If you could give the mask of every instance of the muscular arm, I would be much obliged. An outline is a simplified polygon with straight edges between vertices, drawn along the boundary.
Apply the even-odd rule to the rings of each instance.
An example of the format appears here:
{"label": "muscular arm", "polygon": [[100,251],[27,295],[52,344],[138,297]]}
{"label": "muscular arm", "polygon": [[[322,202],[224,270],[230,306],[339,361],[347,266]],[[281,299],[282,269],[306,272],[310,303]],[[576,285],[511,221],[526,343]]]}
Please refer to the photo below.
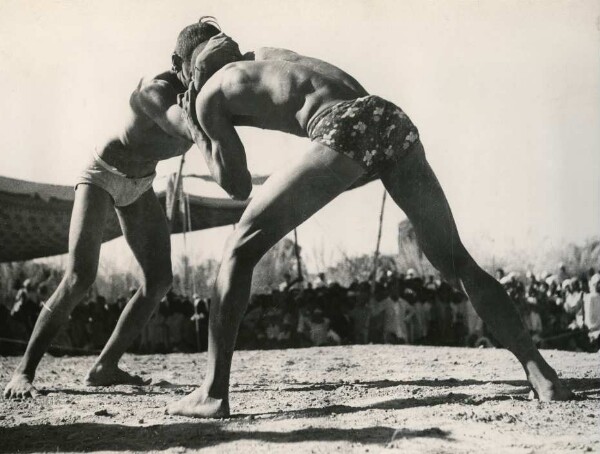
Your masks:
{"label": "muscular arm", "polygon": [[334,65],[318,59],[301,55],[291,50],[268,47],[261,47],[253,54],[256,61],[265,60],[282,60],[292,62],[307,67],[324,76],[341,80],[354,89],[362,96],[368,95],[368,92],[361,86],[359,82],[347,73]]}
{"label": "muscular arm", "polygon": [[231,121],[229,113],[226,108],[219,81],[211,80],[203,88],[196,100],[195,107],[200,128],[195,141],[203,153],[211,174],[215,180],[233,199],[244,200],[248,198],[252,189],[251,176],[247,166],[245,151],[244,147]]}
{"label": "muscular arm", "polygon": [[154,80],[149,84],[141,88],[132,99],[132,103],[159,126],[164,132],[171,136],[193,142],[193,137],[182,116],[182,109],[177,103],[177,93],[171,84],[163,80]]}

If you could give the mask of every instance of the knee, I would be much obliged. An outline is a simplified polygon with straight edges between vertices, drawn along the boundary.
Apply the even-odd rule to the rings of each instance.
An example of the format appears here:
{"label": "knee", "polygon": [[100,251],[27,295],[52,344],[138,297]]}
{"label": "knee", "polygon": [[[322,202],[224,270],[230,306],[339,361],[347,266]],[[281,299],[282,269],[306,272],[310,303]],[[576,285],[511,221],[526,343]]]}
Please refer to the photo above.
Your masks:
{"label": "knee", "polygon": [[171,266],[169,265],[156,270],[151,273],[146,273],[143,278],[142,287],[144,294],[149,297],[160,299],[168,292],[172,285],[173,278]]}
{"label": "knee", "polygon": [[85,294],[93,284],[95,280],[96,274],[96,270],[90,270],[74,269],[72,270],[68,270],[63,278],[63,282],[70,291],[80,294]]}
{"label": "knee", "polygon": [[453,247],[442,256],[433,261],[432,264],[439,270],[446,281],[459,288],[460,288],[460,283],[469,272],[475,262],[461,242],[453,245]]}
{"label": "knee", "polygon": [[264,243],[264,232],[260,229],[253,228],[251,225],[239,224],[233,234],[229,237],[225,246],[223,257],[225,261],[232,262],[249,266],[255,266],[265,253],[267,252],[268,248]]}

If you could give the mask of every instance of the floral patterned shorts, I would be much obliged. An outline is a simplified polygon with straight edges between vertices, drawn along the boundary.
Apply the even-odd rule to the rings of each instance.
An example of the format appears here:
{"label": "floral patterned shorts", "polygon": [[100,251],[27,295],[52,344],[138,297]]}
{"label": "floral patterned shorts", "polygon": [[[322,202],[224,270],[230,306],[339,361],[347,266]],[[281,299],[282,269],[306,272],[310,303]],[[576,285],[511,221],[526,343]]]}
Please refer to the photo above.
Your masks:
{"label": "floral patterned shorts", "polygon": [[364,167],[368,173],[360,179],[362,184],[377,179],[381,171],[389,163],[398,159],[418,141],[419,137],[418,130],[407,115],[396,105],[377,96],[368,96],[342,102],[325,109],[310,120],[307,129],[309,138],[351,158]]}

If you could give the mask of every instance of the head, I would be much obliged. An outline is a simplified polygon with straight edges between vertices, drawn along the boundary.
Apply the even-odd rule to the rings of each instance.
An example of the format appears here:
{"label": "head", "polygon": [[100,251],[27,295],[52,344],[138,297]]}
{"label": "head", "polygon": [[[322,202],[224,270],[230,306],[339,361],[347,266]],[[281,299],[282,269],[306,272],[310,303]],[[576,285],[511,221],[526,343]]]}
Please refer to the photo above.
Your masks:
{"label": "head", "polygon": [[34,287],[32,282],[30,279],[26,279],[23,283],[23,288],[27,291],[33,291],[34,289]]}
{"label": "head", "polygon": [[592,293],[600,293],[600,273],[596,273],[590,278],[589,285],[590,289]]}
{"label": "head", "polygon": [[185,83],[189,83],[192,72],[190,66],[190,62],[195,49],[201,44],[206,43],[211,37],[220,33],[220,28],[214,17],[210,16],[202,16],[197,23],[186,26],[178,35],[174,51],[172,55],[172,68],[174,72],[181,73]]}

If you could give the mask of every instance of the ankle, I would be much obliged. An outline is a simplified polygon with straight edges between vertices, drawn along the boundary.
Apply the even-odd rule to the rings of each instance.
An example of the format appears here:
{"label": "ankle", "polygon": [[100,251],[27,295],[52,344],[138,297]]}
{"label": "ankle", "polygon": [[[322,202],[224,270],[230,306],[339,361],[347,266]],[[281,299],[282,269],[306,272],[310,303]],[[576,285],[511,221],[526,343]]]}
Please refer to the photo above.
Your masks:
{"label": "ankle", "polygon": [[508,349],[518,360],[525,369],[529,363],[537,363],[535,364],[546,363],[527,332],[519,334],[515,340],[513,345]]}
{"label": "ankle", "polygon": [[209,382],[205,381],[200,388],[203,395],[215,399],[219,399],[224,401],[228,401],[228,385],[219,384],[216,382]]}
{"label": "ankle", "polygon": [[100,362],[95,362],[90,368],[88,372],[88,377],[93,376],[95,376],[104,373],[113,369],[114,368],[106,363]]}
{"label": "ankle", "polygon": [[13,376],[21,376],[31,381],[35,378],[35,369],[31,370],[30,370],[25,366],[23,366],[19,365],[15,370],[13,374]]}
{"label": "ankle", "polygon": [[94,363],[91,369],[114,369],[118,368],[118,360],[109,360],[108,358],[104,357],[99,357]]}

